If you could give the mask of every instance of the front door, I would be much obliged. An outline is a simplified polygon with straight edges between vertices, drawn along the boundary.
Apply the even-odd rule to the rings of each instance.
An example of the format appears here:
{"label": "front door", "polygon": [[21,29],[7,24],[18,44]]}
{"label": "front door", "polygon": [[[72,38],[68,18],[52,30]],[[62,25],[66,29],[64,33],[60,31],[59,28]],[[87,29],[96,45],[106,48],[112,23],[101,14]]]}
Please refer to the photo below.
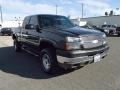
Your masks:
{"label": "front door", "polygon": [[[31,45],[36,45],[34,46],[39,45],[39,32],[36,31],[36,28],[32,28],[34,29],[28,29],[27,32],[28,37],[27,38],[27,42]],[[37,16],[32,16],[29,23],[30,25],[37,26],[38,24]]]}

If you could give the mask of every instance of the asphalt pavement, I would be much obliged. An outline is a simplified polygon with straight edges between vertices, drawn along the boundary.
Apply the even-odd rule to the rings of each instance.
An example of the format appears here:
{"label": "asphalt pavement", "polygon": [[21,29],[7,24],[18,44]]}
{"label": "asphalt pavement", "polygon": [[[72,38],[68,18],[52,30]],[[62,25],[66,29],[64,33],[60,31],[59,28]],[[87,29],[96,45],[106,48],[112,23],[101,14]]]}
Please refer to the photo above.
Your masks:
{"label": "asphalt pavement", "polygon": [[39,59],[36,57],[23,51],[20,53],[16,53],[13,48],[13,42],[11,37],[9,36],[0,36],[0,90],[120,90],[120,57],[120,37],[110,37],[109,36],[108,41],[110,48],[108,56],[101,61],[96,63],[94,63],[87,65],[86,66],[76,70],[70,70],[66,71],[62,70],[58,71],[59,73],[55,75],[48,75],[42,72],[40,66]]}

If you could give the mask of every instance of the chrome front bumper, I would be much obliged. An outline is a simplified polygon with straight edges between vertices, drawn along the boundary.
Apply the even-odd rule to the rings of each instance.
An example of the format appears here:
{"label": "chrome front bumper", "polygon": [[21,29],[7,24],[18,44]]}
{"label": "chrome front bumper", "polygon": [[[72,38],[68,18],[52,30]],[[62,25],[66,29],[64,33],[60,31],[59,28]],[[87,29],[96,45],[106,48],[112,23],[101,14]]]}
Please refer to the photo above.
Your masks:
{"label": "chrome front bumper", "polygon": [[[98,52],[103,50],[95,50],[99,53],[97,53],[93,55],[89,55],[85,54],[89,52],[87,52],[82,54],[82,56],[73,58],[64,57],[60,56],[57,56],[58,63],[61,64],[59,65],[65,68],[68,68],[73,66],[76,65],[81,65],[81,64],[94,62],[94,56],[98,54],[99,54],[101,59],[105,57],[106,56],[107,56],[109,48],[110,47],[106,47],[105,49],[104,47],[104,52],[100,53]],[[96,51],[91,51],[91,53],[92,53]]]}

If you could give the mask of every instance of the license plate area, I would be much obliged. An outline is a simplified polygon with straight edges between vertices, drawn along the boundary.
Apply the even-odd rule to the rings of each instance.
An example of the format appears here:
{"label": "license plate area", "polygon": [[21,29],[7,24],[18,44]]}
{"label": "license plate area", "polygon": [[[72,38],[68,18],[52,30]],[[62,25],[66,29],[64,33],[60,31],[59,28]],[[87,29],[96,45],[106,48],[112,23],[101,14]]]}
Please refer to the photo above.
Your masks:
{"label": "license plate area", "polygon": [[94,54],[94,62],[98,62],[102,59],[101,58],[100,54],[96,54],[95,56]]}

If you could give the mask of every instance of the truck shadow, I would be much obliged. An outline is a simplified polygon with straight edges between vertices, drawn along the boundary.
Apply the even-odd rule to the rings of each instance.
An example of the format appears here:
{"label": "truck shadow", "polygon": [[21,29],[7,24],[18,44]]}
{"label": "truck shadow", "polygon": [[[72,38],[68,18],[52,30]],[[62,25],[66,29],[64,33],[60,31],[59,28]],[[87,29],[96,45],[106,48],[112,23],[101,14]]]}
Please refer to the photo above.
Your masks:
{"label": "truck shadow", "polygon": [[69,73],[73,71],[74,71],[74,69],[68,70],[66,71],[60,68],[58,69],[60,70],[56,71],[56,74],[52,75],[50,75],[46,74],[41,71],[40,65],[38,57],[36,57],[27,53],[24,51],[21,52],[23,53],[16,53],[13,48],[14,47],[2,47],[4,48],[0,48],[0,70],[2,70],[4,72],[20,76],[25,78],[40,79],[47,79],[55,77]]}

